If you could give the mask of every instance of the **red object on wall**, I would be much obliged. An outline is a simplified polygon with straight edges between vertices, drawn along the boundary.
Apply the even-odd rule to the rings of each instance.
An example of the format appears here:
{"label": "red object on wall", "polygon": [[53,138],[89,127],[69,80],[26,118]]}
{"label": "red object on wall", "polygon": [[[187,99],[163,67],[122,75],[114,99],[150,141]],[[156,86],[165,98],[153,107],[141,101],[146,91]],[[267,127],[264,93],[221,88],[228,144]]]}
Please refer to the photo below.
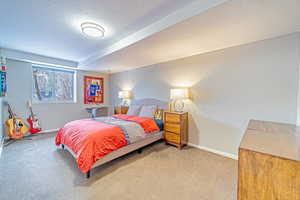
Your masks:
{"label": "red object on wall", "polygon": [[84,76],[84,103],[87,104],[97,104],[104,103],[104,80],[103,78],[88,76]]}

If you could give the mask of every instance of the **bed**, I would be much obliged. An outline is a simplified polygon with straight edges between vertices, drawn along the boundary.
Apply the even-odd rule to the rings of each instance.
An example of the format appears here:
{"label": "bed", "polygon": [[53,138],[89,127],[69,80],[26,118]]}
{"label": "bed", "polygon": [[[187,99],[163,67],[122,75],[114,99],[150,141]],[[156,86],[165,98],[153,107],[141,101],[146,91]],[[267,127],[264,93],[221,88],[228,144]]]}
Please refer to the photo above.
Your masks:
{"label": "bed", "polygon": [[[115,115],[112,117],[105,117],[90,119],[78,120],[68,123],[60,129],[56,137],[56,145],[69,151],[76,160],[79,169],[89,178],[92,169],[133,151],[137,150],[140,154],[143,147],[162,139],[163,137],[163,130],[158,126],[154,119],[125,115]],[[146,106],[155,105],[158,111],[155,115],[155,119],[162,121],[163,117],[163,110],[167,108],[168,104],[159,100],[153,99],[144,99],[131,102],[133,106]]]}

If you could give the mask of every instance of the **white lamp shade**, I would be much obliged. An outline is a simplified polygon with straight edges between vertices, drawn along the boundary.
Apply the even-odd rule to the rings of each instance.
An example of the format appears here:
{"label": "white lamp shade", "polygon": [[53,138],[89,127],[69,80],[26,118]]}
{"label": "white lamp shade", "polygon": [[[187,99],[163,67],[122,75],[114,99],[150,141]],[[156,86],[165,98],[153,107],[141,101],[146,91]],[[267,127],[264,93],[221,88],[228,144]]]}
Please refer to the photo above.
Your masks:
{"label": "white lamp shade", "polygon": [[181,88],[177,89],[171,89],[170,92],[170,99],[174,100],[181,99],[188,99],[189,97],[189,89],[187,88]]}
{"label": "white lamp shade", "polygon": [[120,99],[130,99],[130,91],[119,91],[118,95]]}

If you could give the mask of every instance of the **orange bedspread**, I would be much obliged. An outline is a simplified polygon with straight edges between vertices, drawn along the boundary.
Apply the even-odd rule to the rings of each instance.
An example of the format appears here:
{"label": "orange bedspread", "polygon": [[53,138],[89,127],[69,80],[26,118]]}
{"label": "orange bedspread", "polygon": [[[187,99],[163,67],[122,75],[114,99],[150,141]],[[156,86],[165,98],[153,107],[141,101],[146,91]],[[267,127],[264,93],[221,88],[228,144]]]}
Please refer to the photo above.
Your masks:
{"label": "orange bedspread", "polygon": [[117,114],[117,115],[112,116],[116,118],[125,120],[135,122],[141,125],[145,132],[146,133],[151,133],[155,131],[159,131],[159,128],[153,119],[149,118],[133,116],[129,115],[121,114]]}
{"label": "orange bedspread", "polygon": [[76,154],[77,158],[77,163],[80,170],[84,173],[88,172],[96,161],[101,158],[113,151],[127,145],[126,139],[121,129],[117,126],[91,120],[77,120],[66,124],[63,128],[60,129],[56,137],[56,145],[64,144]]}
{"label": "orange bedspread", "polygon": [[[74,152],[77,158],[77,164],[79,169],[84,173],[88,172],[92,167],[95,162],[109,153],[127,145],[126,137],[122,130],[119,126],[88,119],[83,120],[79,120],[73,121],[68,123],[58,131],[56,138],[56,145],[64,144],[65,145]],[[115,118],[121,119],[138,123],[144,129],[145,133],[149,133],[160,130],[153,119],[124,115],[114,115]]]}

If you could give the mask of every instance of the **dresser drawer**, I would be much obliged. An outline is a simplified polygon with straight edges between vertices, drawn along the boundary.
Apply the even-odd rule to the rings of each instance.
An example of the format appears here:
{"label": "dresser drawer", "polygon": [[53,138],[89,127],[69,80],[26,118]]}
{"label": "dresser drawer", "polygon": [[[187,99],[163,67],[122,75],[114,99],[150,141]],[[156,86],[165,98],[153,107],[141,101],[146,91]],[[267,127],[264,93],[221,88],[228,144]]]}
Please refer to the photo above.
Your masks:
{"label": "dresser drawer", "polygon": [[168,132],[166,130],[165,135],[165,139],[170,142],[177,143],[175,144],[180,144],[180,136],[174,133]]}
{"label": "dresser drawer", "polygon": [[166,123],[165,124],[165,131],[172,132],[178,134],[180,134],[180,124]]}
{"label": "dresser drawer", "polygon": [[167,113],[166,112],[165,117],[166,122],[176,123],[180,123],[180,115]]}

